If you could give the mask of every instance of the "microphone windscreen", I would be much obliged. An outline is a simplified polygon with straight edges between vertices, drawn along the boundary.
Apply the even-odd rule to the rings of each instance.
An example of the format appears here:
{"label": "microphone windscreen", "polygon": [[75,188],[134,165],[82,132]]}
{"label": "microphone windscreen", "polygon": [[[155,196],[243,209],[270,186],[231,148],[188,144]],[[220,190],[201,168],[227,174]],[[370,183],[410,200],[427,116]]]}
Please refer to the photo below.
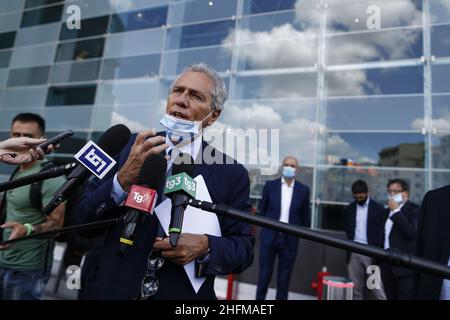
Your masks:
{"label": "microphone windscreen", "polygon": [[103,133],[103,134],[99,139],[97,144],[101,148],[108,154],[111,156],[114,156],[120,152],[127,144],[130,138],[131,134],[129,128],[122,124],[118,124],[111,127]]}
{"label": "microphone windscreen", "polygon": [[161,154],[155,154],[148,157],[145,161],[140,171],[138,178],[138,185],[144,185],[149,187],[155,190],[157,190],[162,186],[164,178],[166,173],[167,165],[167,161]]}

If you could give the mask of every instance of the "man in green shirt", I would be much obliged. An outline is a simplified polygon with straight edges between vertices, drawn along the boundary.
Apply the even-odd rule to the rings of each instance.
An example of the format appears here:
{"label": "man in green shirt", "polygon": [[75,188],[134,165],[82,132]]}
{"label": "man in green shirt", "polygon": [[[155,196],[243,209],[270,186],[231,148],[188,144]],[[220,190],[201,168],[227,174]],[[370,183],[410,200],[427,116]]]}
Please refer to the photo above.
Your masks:
{"label": "man in green shirt", "polygon": [[[0,285],[0,298],[7,300],[25,300],[40,299],[43,290],[49,278],[52,264],[54,241],[33,239],[6,246],[0,246]],[[64,203],[57,207],[54,211],[47,215],[32,205],[30,198],[30,185],[6,191],[6,216],[5,223],[0,226],[3,230],[3,241],[35,233],[61,228],[63,224],[65,207]],[[20,137],[39,138],[43,136],[45,131],[45,121],[39,115],[28,113],[18,114],[12,121],[11,137]],[[42,209],[52,198],[54,193],[65,181],[64,176],[43,181],[41,190],[42,196]],[[44,159],[21,165],[13,179],[19,178],[39,172],[46,161]]]}

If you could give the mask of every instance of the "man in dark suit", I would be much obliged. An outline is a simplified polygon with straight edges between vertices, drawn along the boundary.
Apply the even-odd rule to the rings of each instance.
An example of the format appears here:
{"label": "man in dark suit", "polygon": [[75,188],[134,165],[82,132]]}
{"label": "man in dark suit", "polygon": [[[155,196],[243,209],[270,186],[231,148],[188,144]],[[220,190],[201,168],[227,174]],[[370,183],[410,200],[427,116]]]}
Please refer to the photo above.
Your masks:
{"label": "man in dark suit", "polygon": [[[405,253],[414,254],[416,245],[417,227],[419,216],[419,206],[409,201],[409,186],[403,179],[393,179],[388,182],[387,187],[389,195],[388,204],[388,208],[385,213],[384,249],[392,249],[401,251]],[[407,300],[412,299],[412,295],[414,280],[414,270],[410,268],[392,266],[383,260],[380,265],[382,280],[388,300]]]}
{"label": "man in dark suit", "polygon": [[[450,185],[438,189],[430,191],[426,194],[422,202],[418,227],[416,251],[416,256],[442,263],[450,266]],[[415,282],[414,295],[416,299],[425,300],[450,300],[450,280],[438,277],[425,273],[415,272]]]}
{"label": "man in dark suit", "polygon": [[[220,114],[227,96],[224,82],[214,70],[205,64],[189,66],[175,81],[170,89],[165,115],[161,122],[166,130],[166,135],[159,136],[152,130],[142,132],[132,138],[128,144],[116,158],[119,170],[110,172],[101,182],[97,180],[88,185],[85,196],[81,201],[77,218],[78,223],[92,222],[126,214],[126,208],[119,205],[124,200],[132,185],[136,183],[141,167],[148,156],[168,150],[171,156],[168,162],[169,171],[174,159],[173,154],[179,152],[187,153],[195,159],[194,177],[202,174],[213,202],[226,204],[237,209],[250,211],[248,172],[244,167],[202,141],[201,131],[215,122]],[[119,239],[123,229],[123,225],[110,227],[100,245],[88,255],[82,274],[82,299],[131,299],[140,297],[141,290],[145,289],[143,278],[149,271],[148,260],[152,248],[159,251],[165,260],[164,265],[153,274],[159,282],[159,286],[153,299],[215,299],[214,284],[215,276],[241,272],[252,264],[254,239],[251,233],[250,225],[225,216],[219,218],[222,237],[206,234],[182,233],[177,246],[172,248],[167,238],[158,239],[160,226],[155,214],[147,215],[135,240],[135,245],[127,249],[123,255],[118,255]],[[196,262],[197,275],[207,277],[197,293],[195,291],[182,265]],[[164,198],[159,189],[159,199]],[[220,159],[211,164],[211,159]]]}
{"label": "man in dark suit", "polygon": [[[295,157],[289,156],[283,160],[282,178],[266,182],[260,204],[260,209],[261,215],[283,222],[300,226],[310,227],[310,211],[309,207],[310,199],[310,192],[308,187],[295,180],[295,176],[299,169],[298,161]],[[262,227],[260,237],[261,245],[260,250],[259,275],[256,298],[258,300],[265,300],[273,269],[273,266],[276,255],[278,255],[278,270],[276,300],[286,300],[288,296],[289,282],[291,275],[297,252],[299,240],[298,237],[289,235]]]}
{"label": "man in dark suit", "polygon": [[[351,185],[352,193],[355,200],[348,207],[346,211],[346,234],[349,239],[361,243],[375,246],[382,247],[384,214],[385,210],[381,205],[369,197],[369,190],[366,182],[362,180],[357,180]],[[382,285],[372,289],[367,288],[366,283],[368,275],[367,268],[374,263],[371,257],[352,252],[347,252],[348,265],[347,265],[349,277],[355,285],[353,295],[355,300],[369,299],[384,300],[386,299]]]}

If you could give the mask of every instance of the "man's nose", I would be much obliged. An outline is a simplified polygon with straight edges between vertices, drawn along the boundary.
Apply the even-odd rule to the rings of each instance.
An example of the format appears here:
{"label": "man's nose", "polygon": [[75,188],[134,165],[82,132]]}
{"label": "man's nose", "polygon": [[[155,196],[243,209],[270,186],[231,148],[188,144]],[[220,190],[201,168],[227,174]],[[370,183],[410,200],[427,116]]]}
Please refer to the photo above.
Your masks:
{"label": "man's nose", "polygon": [[188,93],[189,92],[185,91],[179,95],[175,97],[174,102],[178,105],[184,108],[188,108],[189,104],[189,98]]}

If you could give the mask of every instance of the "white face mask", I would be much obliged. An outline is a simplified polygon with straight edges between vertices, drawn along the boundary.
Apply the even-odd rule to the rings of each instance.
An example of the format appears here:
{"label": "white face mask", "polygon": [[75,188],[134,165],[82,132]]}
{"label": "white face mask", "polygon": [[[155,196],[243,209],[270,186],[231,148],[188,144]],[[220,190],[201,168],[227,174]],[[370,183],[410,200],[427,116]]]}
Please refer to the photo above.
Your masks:
{"label": "white face mask", "polygon": [[202,133],[203,128],[202,123],[212,114],[212,110],[203,120],[199,121],[194,121],[182,119],[177,118],[165,113],[163,118],[160,120],[160,124],[166,129],[168,137],[174,142],[180,143],[180,142],[188,140],[192,141],[198,138]]}
{"label": "white face mask", "polygon": [[389,196],[389,199],[394,201],[395,202],[399,205],[401,205],[404,201],[402,194],[403,193],[398,193],[392,196]]}

